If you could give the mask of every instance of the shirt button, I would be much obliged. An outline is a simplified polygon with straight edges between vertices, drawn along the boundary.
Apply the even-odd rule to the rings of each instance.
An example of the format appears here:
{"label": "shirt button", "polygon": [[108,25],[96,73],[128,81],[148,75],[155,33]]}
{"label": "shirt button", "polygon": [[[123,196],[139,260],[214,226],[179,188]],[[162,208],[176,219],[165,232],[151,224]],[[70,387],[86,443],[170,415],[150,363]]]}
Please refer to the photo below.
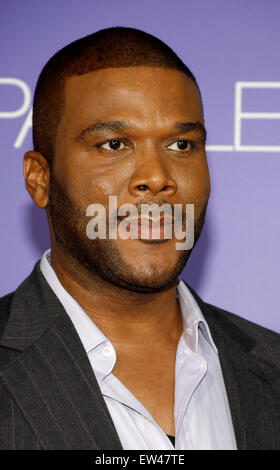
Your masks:
{"label": "shirt button", "polygon": [[109,346],[107,346],[103,348],[102,353],[105,357],[110,357],[113,353],[113,351],[111,347]]}
{"label": "shirt button", "polygon": [[189,335],[192,335],[192,329],[189,328],[186,330]]}

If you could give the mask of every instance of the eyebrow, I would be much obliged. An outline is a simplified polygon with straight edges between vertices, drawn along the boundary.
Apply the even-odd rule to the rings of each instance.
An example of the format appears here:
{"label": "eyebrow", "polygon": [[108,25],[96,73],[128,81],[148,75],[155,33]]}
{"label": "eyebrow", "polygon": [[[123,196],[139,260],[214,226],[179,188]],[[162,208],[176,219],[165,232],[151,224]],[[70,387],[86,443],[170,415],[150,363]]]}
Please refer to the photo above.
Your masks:
{"label": "eyebrow", "polygon": [[[113,121],[108,121],[104,122],[98,121],[90,125],[79,134],[78,139],[79,141],[88,135],[92,135],[95,133],[101,133],[105,131],[110,131],[114,132],[123,130],[132,129],[134,126],[127,121],[115,120]],[[183,133],[189,132],[193,130],[200,130],[203,134],[203,138],[206,139],[206,130],[204,126],[200,121],[192,122],[181,122],[179,121],[174,124],[173,128]]]}
{"label": "eyebrow", "polygon": [[206,141],[207,130],[206,132],[205,126],[199,121],[195,121],[197,122],[177,122],[175,123],[174,128],[178,129],[181,132],[189,132],[193,130],[199,130],[203,133],[203,137]]}
{"label": "eyebrow", "polygon": [[108,121],[104,122],[98,121],[90,125],[79,134],[78,139],[78,140],[82,139],[88,135],[88,134],[91,135],[95,133],[101,133],[105,131],[118,131],[128,129],[132,127],[127,121],[120,121],[116,120],[118,121]]}

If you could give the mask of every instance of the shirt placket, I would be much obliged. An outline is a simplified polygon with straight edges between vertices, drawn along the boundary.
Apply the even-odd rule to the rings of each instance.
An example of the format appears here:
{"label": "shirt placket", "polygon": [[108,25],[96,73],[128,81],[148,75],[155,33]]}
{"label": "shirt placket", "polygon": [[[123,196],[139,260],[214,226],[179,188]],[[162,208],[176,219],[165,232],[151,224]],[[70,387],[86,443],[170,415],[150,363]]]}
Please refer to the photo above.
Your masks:
{"label": "shirt placket", "polygon": [[[178,347],[178,351],[176,359],[175,391],[175,403],[174,410],[176,430],[176,447],[182,440],[181,433],[187,429],[183,426],[183,422],[186,418],[185,416],[189,411],[189,405],[193,395],[206,373],[207,368],[207,364],[206,362],[199,353],[193,351],[187,346],[183,336],[182,337]],[[189,446],[191,447],[191,442],[189,442]]]}

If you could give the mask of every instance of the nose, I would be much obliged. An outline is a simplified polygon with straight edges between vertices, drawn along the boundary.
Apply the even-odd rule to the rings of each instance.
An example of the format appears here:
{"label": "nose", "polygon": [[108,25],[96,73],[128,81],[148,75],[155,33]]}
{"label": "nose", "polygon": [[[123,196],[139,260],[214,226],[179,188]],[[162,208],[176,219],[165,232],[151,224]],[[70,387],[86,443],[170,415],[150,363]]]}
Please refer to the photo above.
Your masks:
{"label": "nose", "polygon": [[155,152],[150,152],[148,156],[140,156],[139,161],[130,180],[128,190],[134,196],[142,197],[159,195],[163,197],[172,197],[177,191],[177,183],[171,176],[168,169],[167,164],[164,160],[164,156],[159,155]]}

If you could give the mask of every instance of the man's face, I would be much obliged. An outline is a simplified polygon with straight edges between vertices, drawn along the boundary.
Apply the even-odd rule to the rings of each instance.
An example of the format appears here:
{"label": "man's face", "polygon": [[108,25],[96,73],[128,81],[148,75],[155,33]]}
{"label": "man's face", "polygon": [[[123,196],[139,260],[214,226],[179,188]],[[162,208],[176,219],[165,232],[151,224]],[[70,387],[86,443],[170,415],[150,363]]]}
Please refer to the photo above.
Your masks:
{"label": "man's face", "polygon": [[[198,90],[193,81],[179,71],[148,67],[129,67],[105,69],[67,79],[65,90],[65,106],[57,132],[55,154],[50,187],[50,215],[56,239],[80,264],[101,277],[122,287],[141,292],[154,292],[174,284],[191,251],[176,250],[176,238],[161,241],[135,239],[91,240],[86,236],[86,229],[89,219],[86,215],[86,208],[93,203],[101,204],[108,210],[109,196],[117,196],[117,205],[131,203],[140,208],[140,203],[175,204],[194,204],[195,214],[195,240],[200,234],[210,190],[209,176],[205,152],[205,136],[203,130],[203,110]],[[196,124],[191,126],[179,123]]]}

